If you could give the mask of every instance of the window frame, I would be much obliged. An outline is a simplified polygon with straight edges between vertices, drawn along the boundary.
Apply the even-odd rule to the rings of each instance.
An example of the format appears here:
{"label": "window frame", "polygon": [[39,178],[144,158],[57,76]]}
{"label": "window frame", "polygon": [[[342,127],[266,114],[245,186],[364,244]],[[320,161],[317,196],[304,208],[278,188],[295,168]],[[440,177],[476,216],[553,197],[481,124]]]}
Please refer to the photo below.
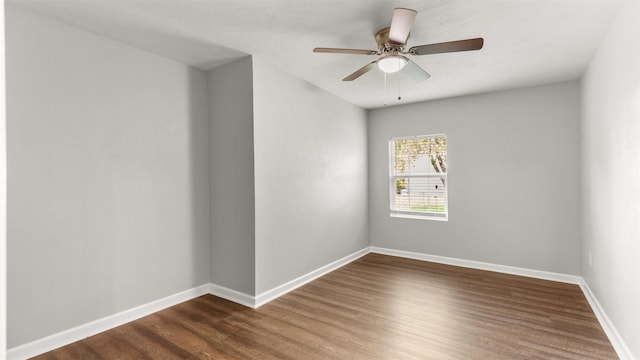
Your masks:
{"label": "window frame", "polygon": [[[389,172],[389,180],[388,184],[389,196],[389,209],[390,217],[443,221],[448,221],[449,204],[448,189],[449,187],[448,174],[450,167],[448,153],[449,140],[446,134],[440,132],[439,134],[419,135],[392,137],[388,138]],[[432,138],[438,137],[445,137],[447,140],[447,161],[446,172],[442,174],[406,175],[396,175],[394,166],[395,150],[393,145],[395,141],[411,139]],[[444,178],[445,204],[445,211],[442,213],[423,211],[400,210],[394,207],[396,192],[396,180],[400,178]]]}

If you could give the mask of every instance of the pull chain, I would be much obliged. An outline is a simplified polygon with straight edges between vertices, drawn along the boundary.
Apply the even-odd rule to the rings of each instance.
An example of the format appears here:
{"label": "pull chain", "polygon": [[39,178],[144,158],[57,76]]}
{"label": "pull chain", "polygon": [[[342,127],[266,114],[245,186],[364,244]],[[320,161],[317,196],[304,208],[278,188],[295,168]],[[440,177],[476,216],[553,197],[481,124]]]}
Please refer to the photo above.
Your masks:
{"label": "pull chain", "polygon": [[[385,107],[388,106],[388,90],[387,83],[388,85],[387,77],[387,73],[385,72],[383,73],[384,79],[384,100],[383,102]],[[401,90],[400,77],[396,76],[397,94],[397,100],[400,101],[402,100],[401,94]]]}
{"label": "pull chain", "polygon": [[388,73],[384,72],[384,105],[386,108],[387,104],[387,74]]}

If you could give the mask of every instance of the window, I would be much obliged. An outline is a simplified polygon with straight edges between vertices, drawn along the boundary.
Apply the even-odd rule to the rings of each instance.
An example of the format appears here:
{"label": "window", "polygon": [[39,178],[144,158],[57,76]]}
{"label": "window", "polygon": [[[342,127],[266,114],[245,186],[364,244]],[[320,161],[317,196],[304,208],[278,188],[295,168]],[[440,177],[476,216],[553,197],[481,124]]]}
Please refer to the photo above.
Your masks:
{"label": "window", "polygon": [[447,172],[447,140],[446,135],[429,135],[389,139],[390,167],[389,185],[390,201],[390,216],[429,219],[446,220],[448,215]]}

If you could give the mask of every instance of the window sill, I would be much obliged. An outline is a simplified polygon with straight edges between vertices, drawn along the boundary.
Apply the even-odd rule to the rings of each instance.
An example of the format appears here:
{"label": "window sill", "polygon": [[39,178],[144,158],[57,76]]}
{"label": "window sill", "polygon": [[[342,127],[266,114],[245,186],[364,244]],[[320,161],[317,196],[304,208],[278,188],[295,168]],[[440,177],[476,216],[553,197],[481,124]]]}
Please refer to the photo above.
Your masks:
{"label": "window sill", "polygon": [[425,213],[403,212],[391,212],[389,217],[403,218],[412,219],[427,220],[444,221],[448,221],[448,214],[444,214],[440,215]]}

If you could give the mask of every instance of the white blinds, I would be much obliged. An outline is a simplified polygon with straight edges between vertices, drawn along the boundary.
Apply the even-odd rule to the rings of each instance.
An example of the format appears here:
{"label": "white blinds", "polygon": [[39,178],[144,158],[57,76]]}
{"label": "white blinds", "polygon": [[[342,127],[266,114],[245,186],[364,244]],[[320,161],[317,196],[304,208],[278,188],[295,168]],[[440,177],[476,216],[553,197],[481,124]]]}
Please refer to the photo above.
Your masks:
{"label": "white blinds", "polygon": [[392,215],[399,215],[403,214],[447,218],[447,143],[445,135],[430,135],[405,138],[393,138],[389,140],[390,154],[390,176],[389,180],[390,208]]}

